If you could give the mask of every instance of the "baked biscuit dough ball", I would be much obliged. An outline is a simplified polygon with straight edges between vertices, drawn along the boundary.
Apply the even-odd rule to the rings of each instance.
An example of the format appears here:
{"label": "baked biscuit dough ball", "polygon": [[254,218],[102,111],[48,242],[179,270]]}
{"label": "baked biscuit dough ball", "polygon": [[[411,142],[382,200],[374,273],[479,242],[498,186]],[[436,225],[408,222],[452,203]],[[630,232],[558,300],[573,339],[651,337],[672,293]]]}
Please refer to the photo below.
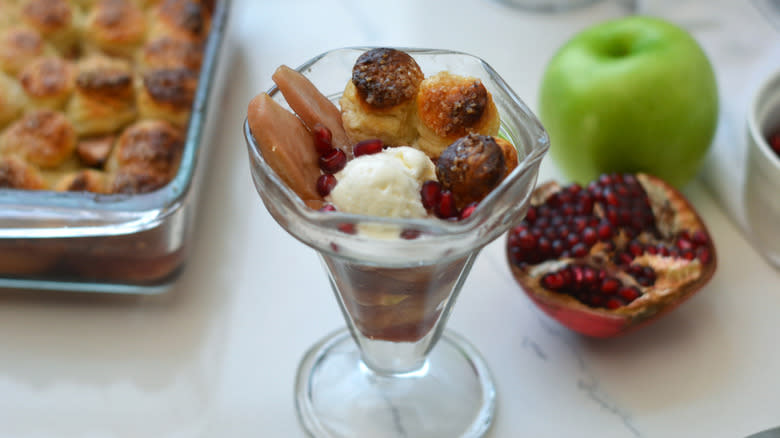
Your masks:
{"label": "baked biscuit dough ball", "polygon": [[202,64],[204,44],[201,42],[169,36],[161,36],[146,42],[140,52],[137,60],[139,67],[143,70],[167,69],[176,68],[185,68],[195,71],[199,71]]}
{"label": "baked biscuit dough ball", "polygon": [[137,102],[139,113],[142,118],[153,119],[164,119],[178,126],[184,126],[188,122],[198,80],[197,73],[187,68],[152,69],[143,73],[138,87]]}
{"label": "baked biscuit dough ball", "polygon": [[66,0],[19,0],[19,12],[21,22],[37,31],[49,42],[60,51],[62,55],[69,57],[74,55],[78,52],[81,21],[80,9]]}
{"label": "baked biscuit dough ball", "polygon": [[62,113],[45,109],[27,112],[23,117],[10,124],[0,137],[0,154],[9,155],[15,155],[29,162],[42,168],[52,168],[56,167],[72,156],[76,146],[77,138],[76,133],[71,123]]}
{"label": "baked biscuit dough ball", "polygon": [[416,125],[419,136],[413,145],[435,159],[444,149],[459,138],[471,133],[493,136],[497,135],[500,121],[497,109],[490,94],[479,79],[455,75],[448,72],[440,72],[423,80],[417,98]]}
{"label": "baked biscuit dough ball", "polygon": [[19,74],[18,78],[28,98],[29,107],[35,108],[61,109],[70,96],[75,85],[77,70],[73,63],[58,56],[46,56],[37,58],[27,64]]}
{"label": "baked biscuit dough ball", "polygon": [[18,22],[18,8],[14,0],[0,0],[0,29],[4,29]]}
{"label": "baked biscuit dough ball", "polygon": [[49,56],[56,55],[55,49],[42,38],[38,32],[33,29],[23,25],[14,25],[6,28],[0,32],[0,69],[12,76],[17,76],[22,70],[27,65],[35,59],[42,56]]}
{"label": "baked biscuit dough ball", "polygon": [[38,169],[15,156],[5,156],[0,158],[0,188],[6,188],[30,190],[41,190],[46,188],[46,183]]}
{"label": "baked biscuit dough ball", "polygon": [[59,191],[91,192],[94,193],[107,193],[107,181],[105,173],[95,169],[83,169],[65,174],[54,186],[54,190]]}
{"label": "baked biscuit dough ball", "polygon": [[411,144],[417,135],[416,130],[412,122],[415,108],[415,100],[420,84],[423,80],[423,74],[419,66],[411,56],[404,52],[393,49],[380,48],[368,51],[360,55],[353,68],[351,81],[347,85],[340,101],[342,112],[342,120],[345,130],[354,142],[372,138],[381,138],[385,144],[393,146]]}
{"label": "baked biscuit dough ball", "polygon": [[181,157],[184,141],[184,131],[164,120],[141,120],[127,127],[118,139],[106,166],[107,170],[114,175],[110,184],[110,193],[142,193],[155,190],[165,185],[176,175]]}
{"label": "baked biscuit dough ball", "polygon": [[195,0],[160,0],[156,5],[152,7],[149,39],[154,39],[163,36],[170,36],[193,41],[204,41],[208,35],[211,24],[211,6],[214,6],[210,2]]}
{"label": "baked biscuit dough ball", "polygon": [[0,73],[0,130],[14,120],[22,113],[25,107],[26,96],[18,82],[3,73]]}
{"label": "baked biscuit dough ball", "polygon": [[146,17],[140,6],[133,0],[97,0],[85,19],[84,38],[87,52],[97,50],[107,54],[128,58],[132,57],[138,47],[143,43],[146,32]]}
{"label": "baked biscuit dough ball", "polygon": [[135,98],[132,69],[129,63],[119,58],[111,58],[99,55],[94,55],[79,61],[74,93],[66,108],[67,115],[73,123],[77,133],[81,136],[91,136],[111,133],[134,120],[137,114],[135,103]]}

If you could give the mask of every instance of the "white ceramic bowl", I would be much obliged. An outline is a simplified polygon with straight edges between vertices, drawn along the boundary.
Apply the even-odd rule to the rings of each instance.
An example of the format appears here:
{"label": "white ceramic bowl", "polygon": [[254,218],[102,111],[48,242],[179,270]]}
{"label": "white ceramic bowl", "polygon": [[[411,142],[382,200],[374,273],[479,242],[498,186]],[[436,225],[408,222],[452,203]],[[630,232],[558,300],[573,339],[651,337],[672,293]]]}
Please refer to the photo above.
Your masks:
{"label": "white ceramic bowl", "polygon": [[780,268],[780,158],[770,147],[768,141],[769,134],[780,131],[780,70],[777,70],[763,83],[754,97],[747,117],[748,131],[748,154],[744,192],[746,215],[754,243],[774,266]]}

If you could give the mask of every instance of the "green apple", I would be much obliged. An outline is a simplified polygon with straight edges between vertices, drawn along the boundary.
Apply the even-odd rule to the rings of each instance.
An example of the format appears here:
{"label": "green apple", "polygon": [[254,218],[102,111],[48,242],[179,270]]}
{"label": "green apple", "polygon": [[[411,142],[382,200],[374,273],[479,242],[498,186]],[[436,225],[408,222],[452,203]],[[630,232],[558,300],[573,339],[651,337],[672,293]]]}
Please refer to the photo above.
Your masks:
{"label": "green apple", "polygon": [[632,16],[598,24],[574,35],[551,59],[544,73],[541,86],[539,116],[550,136],[551,156],[566,176],[582,184],[595,179],[600,173],[621,172],[644,172],[653,174],[680,188],[696,174],[715,133],[718,114],[717,84],[712,67],[705,53],[693,37],[684,30],[664,20],[642,16]]}

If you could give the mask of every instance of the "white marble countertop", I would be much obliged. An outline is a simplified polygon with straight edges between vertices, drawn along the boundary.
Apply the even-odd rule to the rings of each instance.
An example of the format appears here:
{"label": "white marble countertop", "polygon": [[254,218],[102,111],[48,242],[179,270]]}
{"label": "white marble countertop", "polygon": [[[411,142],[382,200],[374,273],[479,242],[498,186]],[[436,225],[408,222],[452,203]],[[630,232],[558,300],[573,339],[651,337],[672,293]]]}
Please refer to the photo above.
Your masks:
{"label": "white marble countertop", "polygon": [[[278,64],[298,65],[318,53],[338,46],[381,45],[449,48],[477,54],[491,64],[532,108],[536,107],[537,89],[546,60],[565,39],[584,26],[620,13],[620,7],[606,2],[583,11],[552,16],[523,13],[491,0],[365,2],[350,0],[327,2],[311,0],[272,1],[235,0],[223,60],[231,63],[215,124],[212,153],[190,261],[173,291],[157,297],[117,297],[82,294],[16,292],[0,294],[0,437],[303,437],[293,405],[293,378],[302,353],[319,338],[344,324],[315,253],[289,236],[268,216],[250,180],[241,126],[249,98],[271,86],[270,74]],[[632,335],[612,340],[590,340],[572,334],[541,314],[516,286],[504,257],[503,237],[486,248],[477,260],[448,326],[466,337],[482,352],[494,375],[498,390],[498,411],[490,437],[740,437],[780,423],[780,349],[779,344],[780,276],[754,251],[699,181],[685,190],[710,227],[720,255],[719,271],[705,289],[668,316]],[[540,179],[556,177],[558,172],[547,159]]]}

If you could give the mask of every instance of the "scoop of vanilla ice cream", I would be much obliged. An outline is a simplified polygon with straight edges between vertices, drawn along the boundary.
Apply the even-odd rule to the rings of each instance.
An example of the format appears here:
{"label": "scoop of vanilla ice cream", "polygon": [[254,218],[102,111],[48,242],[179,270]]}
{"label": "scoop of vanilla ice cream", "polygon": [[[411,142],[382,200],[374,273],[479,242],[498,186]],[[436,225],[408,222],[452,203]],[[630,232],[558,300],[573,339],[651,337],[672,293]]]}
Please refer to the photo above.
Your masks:
{"label": "scoop of vanilla ice cream", "polygon": [[329,195],[327,200],[336,206],[339,211],[350,213],[384,217],[409,218],[423,218],[429,216],[422,204],[420,192],[422,184],[428,180],[436,180],[435,166],[426,154],[412,147],[400,146],[385,149],[379,153],[361,156],[349,161],[345,167],[335,175],[338,182]]}

